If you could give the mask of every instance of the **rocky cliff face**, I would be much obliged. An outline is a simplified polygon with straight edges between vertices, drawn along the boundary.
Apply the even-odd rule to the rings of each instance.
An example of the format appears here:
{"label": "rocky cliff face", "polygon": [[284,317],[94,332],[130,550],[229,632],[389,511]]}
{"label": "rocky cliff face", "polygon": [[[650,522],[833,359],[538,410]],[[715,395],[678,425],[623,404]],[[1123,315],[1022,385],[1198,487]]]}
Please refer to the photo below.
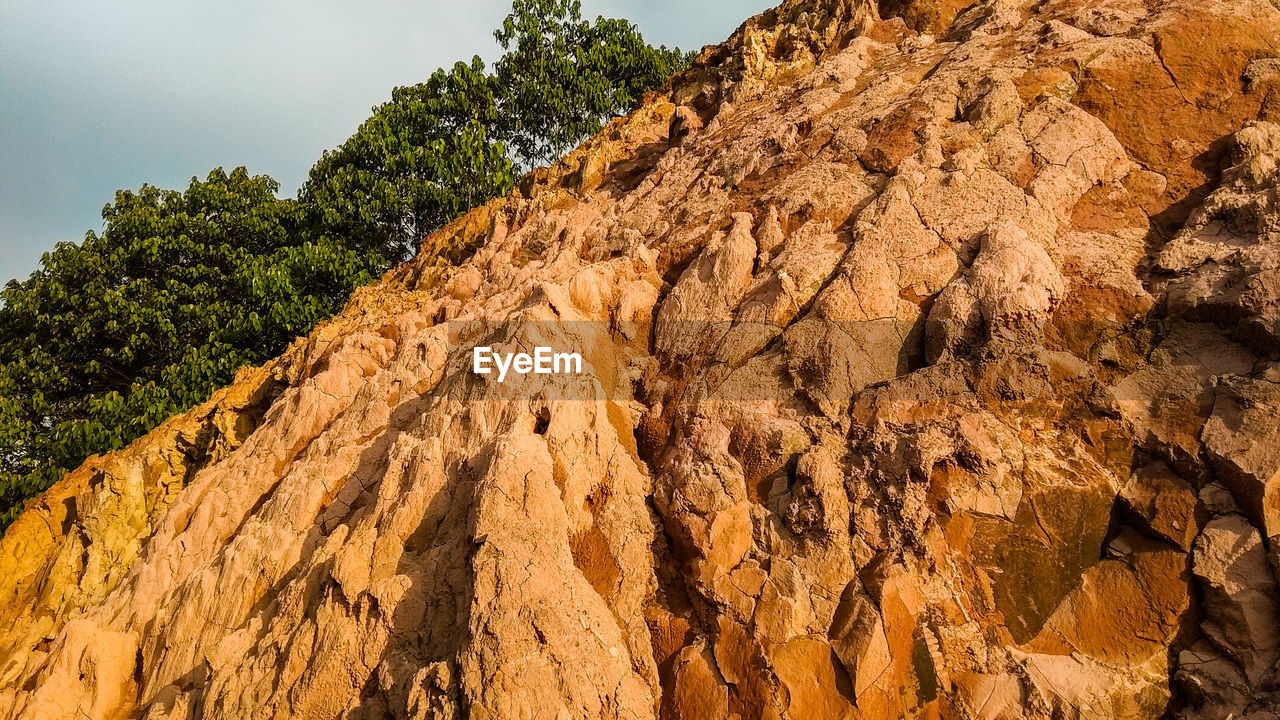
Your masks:
{"label": "rocky cliff face", "polygon": [[[1280,499],[1280,65],[1280,10],[1268,0],[881,0],[790,0],[703,54],[692,70],[552,169],[529,176],[515,196],[476,211],[425,242],[419,258],[356,296],[343,314],[192,413],[171,421],[123,452],[89,462],[32,505],[0,544],[0,716],[15,718],[582,718],[759,719],[1276,717],[1280,710]],[[501,383],[472,372],[472,347],[577,350],[586,372]]]}

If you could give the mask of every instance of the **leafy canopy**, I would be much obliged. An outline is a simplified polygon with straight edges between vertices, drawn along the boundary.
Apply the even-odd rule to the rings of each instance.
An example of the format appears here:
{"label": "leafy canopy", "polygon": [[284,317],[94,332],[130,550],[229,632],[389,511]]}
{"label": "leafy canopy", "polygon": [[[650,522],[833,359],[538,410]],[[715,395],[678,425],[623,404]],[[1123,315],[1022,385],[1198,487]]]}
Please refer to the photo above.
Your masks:
{"label": "leafy canopy", "polygon": [[505,52],[495,64],[495,78],[500,91],[500,137],[510,145],[525,170],[552,162],[603,128],[608,119],[633,107],[645,93],[659,86],[665,79],[688,64],[689,56],[677,50],[647,45],[636,27],[626,20],[599,18],[590,23],[582,20],[580,0],[515,0],[513,10],[494,35]]}
{"label": "leafy canopy", "polygon": [[167,418],[200,403],[232,379],[237,369],[273,358],[293,339],[342,308],[350,292],[411,254],[419,240],[474,207],[511,191],[517,170],[552,161],[597,131],[689,61],[680,51],[646,45],[634,25],[622,20],[583,21],[578,0],[517,0],[496,36],[505,52],[489,73],[480,58],[434,73],[425,83],[397,89],[343,145],[319,158],[296,201],[277,197],[278,183],[239,168],[228,174],[219,169],[180,192],[145,186],[135,192],[121,191],[103,213],[105,228],[100,236],[90,231],[82,244],[61,243],[25,282],[12,282],[0,294],[0,530],[8,525],[25,503],[93,454],[120,449]]}
{"label": "leafy canopy", "polygon": [[344,238],[348,244],[379,253],[392,263],[409,258],[417,241],[472,208],[510,191],[514,182],[512,164],[503,145],[492,132],[498,117],[496,86],[477,57],[471,64],[457,63],[451,71],[438,70],[426,83],[394,89],[391,101],[375,109],[373,115],[337,150],[325,153],[313,168],[300,196],[325,234]]}
{"label": "leafy canopy", "polygon": [[228,383],[241,366],[261,363],[280,353],[291,340],[338,311],[354,288],[371,281],[376,258],[327,239],[305,239],[302,210],[295,201],[278,199],[276,181],[238,169],[228,174],[219,169],[180,192],[145,186],[137,192],[121,191],[104,210],[105,229],[100,236],[90,231],[82,244],[63,243],[43,258],[42,267],[23,283],[11,282],[0,297],[0,525],[8,525],[24,499],[41,491],[91,454],[120,449],[170,416],[205,400],[213,390]]}
{"label": "leafy canopy", "polygon": [[511,191],[517,172],[551,162],[603,128],[609,118],[625,111],[689,61],[686,53],[647,45],[636,27],[625,20],[598,18],[593,22],[583,21],[578,0],[515,0],[512,11],[494,35],[505,51],[490,74],[480,58],[439,71],[423,84],[400,88],[339,149],[325,154],[312,170],[300,197],[324,232],[383,253],[392,262],[408,258],[420,240],[468,210]]}

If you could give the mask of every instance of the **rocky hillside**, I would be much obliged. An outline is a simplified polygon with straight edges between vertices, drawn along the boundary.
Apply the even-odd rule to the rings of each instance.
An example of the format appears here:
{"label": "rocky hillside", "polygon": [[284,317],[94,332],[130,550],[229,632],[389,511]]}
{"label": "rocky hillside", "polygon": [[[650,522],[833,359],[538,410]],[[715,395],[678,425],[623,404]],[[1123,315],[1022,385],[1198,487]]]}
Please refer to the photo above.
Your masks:
{"label": "rocky hillside", "polygon": [[[808,720],[919,718],[1276,718],[1280,711],[1280,189],[1280,8],[1267,0],[792,0],[705,52],[690,71],[553,168],[527,177],[515,196],[480,209],[424,242],[422,252],[280,358],[121,452],[92,460],[32,504],[0,543],[0,718],[260,718]],[[582,353],[586,372],[507,380],[472,372],[474,346],[507,352],[541,346]]]}

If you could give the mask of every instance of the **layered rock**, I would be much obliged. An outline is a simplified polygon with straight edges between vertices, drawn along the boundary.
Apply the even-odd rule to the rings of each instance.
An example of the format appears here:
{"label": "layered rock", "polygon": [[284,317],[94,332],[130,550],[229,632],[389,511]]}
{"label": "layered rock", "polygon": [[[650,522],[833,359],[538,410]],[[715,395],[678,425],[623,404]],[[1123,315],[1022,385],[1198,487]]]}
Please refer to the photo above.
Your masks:
{"label": "layered rock", "polygon": [[[962,8],[944,0],[792,0],[750,22],[641,107],[553,167],[527,176],[516,195],[475,211],[424,242],[419,258],[356,295],[344,313],[198,410],[175,419],[121,453],[91,461],[33,504],[0,542],[0,715],[16,718],[778,718],[1266,718],[1277,707],[1280,352],[1277,318],[1280,12],[1270,1],[991,0]],[[580,351],[585,373],[499,383],[471,371],[472,347]]]}

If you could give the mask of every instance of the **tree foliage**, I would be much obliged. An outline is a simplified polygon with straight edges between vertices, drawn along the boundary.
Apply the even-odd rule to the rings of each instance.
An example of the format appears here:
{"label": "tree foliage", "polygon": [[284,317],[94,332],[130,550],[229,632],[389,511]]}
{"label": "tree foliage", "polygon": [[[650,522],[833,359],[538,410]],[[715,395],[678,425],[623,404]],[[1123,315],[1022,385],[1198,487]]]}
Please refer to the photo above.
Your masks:
{"label": "tree foliage", "polygon": [[168,418],[205,400],[242,366],[262,363],[341,308],[350,292],[411,254],[417,241],[470,209],[511,190],[517,170],[551,161],[602,128],[609,117],[625,111],[689,59],[679,51],[646,45],[634,25],[620,20],[583,21],[578,0],[515,0],[511,13],[495,34],[505,52],[490,73],[480,58],[434,73],[425,83],[396,89],[342,146],[320,157],[295,201],[278,197],[276,181],[238,169],[228,174],[219,169],[180,192],[145,186],[135,192],[121,191],[104,210],[105,229],[78,244],[61,243],[26,282],[11,282],[0,294],[0,529],[17,516],[25,500],[39,493],[91,455],[121,448]]}
{"label": "tree foliage", "polygon": [[525,169],[552,162],[601,129],[606,121],[634,106],[642,96],[688,63],[689,57],[678,50],[647,45],[636,27],[626,20],[598,18],[593,23],[582,20],[580,0],[515,0],[512,12],[494,35],[505,51],[495,65],[495,78],[500,91],[500,137],[508,143]]}
{"label": "tree foliage", "polygon": [[496,87],[478,57],[471,64],[457,63],[451,71],[438,70],[426,83],[394,89],[391,101],[375,109],[373,115],[337,150],[325,153],[312,170],[301,195],[317,226],[328,235],[344,238],[348,244],[381,254],[390,263],[407,259],[418,240],[475,206],[509,192],[514,182],[512,166],[504,146],[493,134],[498,115]]}
{"label": "tree foliage", "polygon": [[219,169],[179,193],[146,186],[135,192],[122,191],[104,210],[105,229],[100,236],[90,231],[82,244],[64,243],[43,257],[42,267],[23,283],[10,282],[0,298],[0,522],[7,525],[25,498],[39,492],[92,454],[119,449],[169,417],[207,399],[212,390],[228,383],[239,367],[263,362],[282,351],[289,342],[338,310],[353,289],[369,281],[377,258],[331,241],[305,239],[303,211],[295,201],[276,198],[276,181],[238,169],[228,174]]}
{"label": "tree foliage", "polygon": [[625,20],[598,18],[593,22],[583,21],[578,0],[515,0],[512,10],[494,36],[505,51],[489,73],[480,57],[436,73],[424,84],[394,89],[391,101],[383,105],[338,149],[325,155],[313,169],[300,197],[324,232],[383,253],[392,262],[407,258],[421,239],[470,209],[510,191],[517,171],[552,162],[603,127],[608,119],[627,110],[688,62],[688,55],[675,50],[647,45],[636,27]]}

